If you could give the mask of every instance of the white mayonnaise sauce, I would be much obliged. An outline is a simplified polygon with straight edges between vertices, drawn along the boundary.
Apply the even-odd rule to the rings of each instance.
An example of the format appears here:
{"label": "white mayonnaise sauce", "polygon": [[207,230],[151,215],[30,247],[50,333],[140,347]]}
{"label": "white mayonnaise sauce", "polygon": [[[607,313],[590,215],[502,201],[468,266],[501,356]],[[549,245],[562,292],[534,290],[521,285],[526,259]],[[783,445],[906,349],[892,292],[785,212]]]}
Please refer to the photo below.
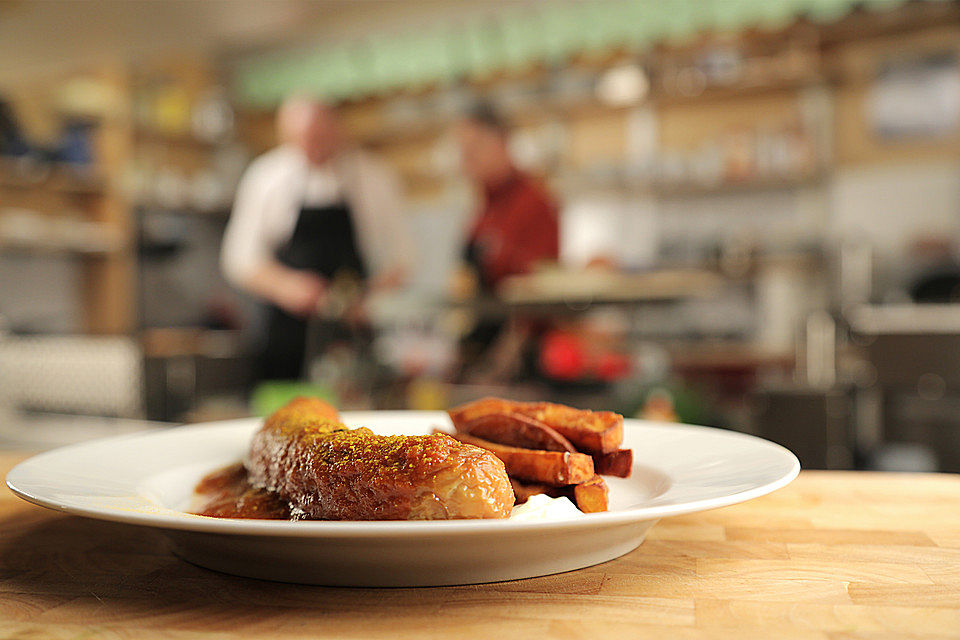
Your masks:
{"label": "white mayonnaise sauce", "polygon": [[513,507],[510,520],[533,521],[555,521],[581,517],[585,515],[566,497],[552,498],[544,494],[532,495],[525,503]]}

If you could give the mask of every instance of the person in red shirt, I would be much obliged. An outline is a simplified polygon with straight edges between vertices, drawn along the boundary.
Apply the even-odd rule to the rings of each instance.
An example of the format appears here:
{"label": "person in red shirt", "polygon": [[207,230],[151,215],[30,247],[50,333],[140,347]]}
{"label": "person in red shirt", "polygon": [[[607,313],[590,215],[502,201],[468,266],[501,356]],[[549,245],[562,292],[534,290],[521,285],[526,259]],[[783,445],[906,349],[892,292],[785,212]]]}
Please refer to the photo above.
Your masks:
{"label": "person in red shirt", "polygon": [[[509,132],[506,123],[490,105],[479,102],[459,124],[457,131],[463,171],[475,185],[480,199],[480,207],[471,228],[464,254],[465,262],[473,268],[482,294],[493,295],[506,277],[531,272],[539,263],[556,261],[559,256],[559,232],[558,209],[553,198],[540,181],[518,168],[510,152],[508,141]],[[488,381],[502,378],[519,369],[520,351],[537,329],[533,324],[513,319],[507,322],[482,321],[465,340],[465,355],[482,360],[482,375],[472,377]]]}
{"label": "person in red shirt", "polygon": [[491,294],[506,276],[528,273],[538,262],[555,261],[559,258],[559,229],[557,205],[542,183],[516,166],[508,147],[508,129],[504,122],[489,105],[482,103],[474,107],[458,128],[463,171],[475,185],[482,200],[469,237],[466,259],[477,269],[482,289]]}

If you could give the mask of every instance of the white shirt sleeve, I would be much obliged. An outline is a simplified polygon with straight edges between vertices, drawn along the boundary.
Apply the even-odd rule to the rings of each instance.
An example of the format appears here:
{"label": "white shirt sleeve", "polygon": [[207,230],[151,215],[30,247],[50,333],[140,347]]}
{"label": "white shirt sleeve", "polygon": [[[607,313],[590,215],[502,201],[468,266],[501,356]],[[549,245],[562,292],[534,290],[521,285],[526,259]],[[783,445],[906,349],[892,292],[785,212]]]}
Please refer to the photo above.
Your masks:
{"label": "white shirt sleeve", "polygon": [[240,182],[229,222],[225,231],[221,252],[221,268],[228,281],[235,286],[243,288],[245,283],[256,270],[272,258],[273,249],[267,227],[267,218],[270,214],[270,193],[269,189],[270,175],[268,168],[255,163],[246,172]]}

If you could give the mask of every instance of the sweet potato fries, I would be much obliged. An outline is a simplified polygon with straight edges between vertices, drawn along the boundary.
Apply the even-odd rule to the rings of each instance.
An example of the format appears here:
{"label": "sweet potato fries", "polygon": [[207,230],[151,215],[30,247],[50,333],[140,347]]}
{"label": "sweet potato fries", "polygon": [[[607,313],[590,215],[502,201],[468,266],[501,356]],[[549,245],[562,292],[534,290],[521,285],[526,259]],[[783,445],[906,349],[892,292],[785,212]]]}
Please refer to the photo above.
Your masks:
{"label": "sweet potato fries", "polygon": [[595,412],[544,402],[530,403],[516,402],[495,398],[485,398],[448,410],[455,429],[453,437],[463,442],[487,449],[503,461],[510,476],[518,505],[534,494],[570,497],[583,512],[606,511],[608,503],[608,487],[599,474],[629,477],[632,465],[632,450],[619,448],[623,438],[623,417],[611,412]]}

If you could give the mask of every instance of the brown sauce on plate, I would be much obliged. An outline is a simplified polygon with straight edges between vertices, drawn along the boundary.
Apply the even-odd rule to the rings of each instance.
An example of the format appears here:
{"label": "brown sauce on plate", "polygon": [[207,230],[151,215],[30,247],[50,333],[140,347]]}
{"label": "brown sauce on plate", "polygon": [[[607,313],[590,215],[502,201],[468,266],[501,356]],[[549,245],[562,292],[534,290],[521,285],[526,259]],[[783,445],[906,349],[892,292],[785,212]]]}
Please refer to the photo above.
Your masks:
{"label": "brown sauce on plate", "polygon": [[289,503],[272,492],[253,486],[249,481],[248,474],[242,463],[236,463],[213,472],[202,478],[195,488],[195,506],[192,513],[203,516],[225,518],[292,520],[301,519],[294,516]]}

